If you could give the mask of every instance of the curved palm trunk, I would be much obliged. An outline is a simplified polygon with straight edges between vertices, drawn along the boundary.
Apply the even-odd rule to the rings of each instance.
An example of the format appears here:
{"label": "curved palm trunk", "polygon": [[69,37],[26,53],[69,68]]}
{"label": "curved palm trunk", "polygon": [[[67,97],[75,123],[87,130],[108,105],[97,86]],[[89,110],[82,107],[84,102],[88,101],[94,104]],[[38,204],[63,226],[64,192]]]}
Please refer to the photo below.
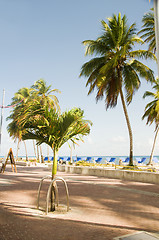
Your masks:
{"label": "curved palm trunk", "polygon": [[155,135],[153,144],[151,153],[149,161],[147,165],[151,165],[152,163],[153,155],[156,142],[159,130],[159,128],[157,125],[156,134]]}
{"label": "curved palm trunk", "polygon": [[58,150],[57,152],[54,148],[53,150],[53,156],[54,156],[52,170],[52,179],[54,179],[56,175],[57,171],[57,164]]}
{"label": "curved palm trunk", "polygon": [[133,140],[132,131],[129,119],[127,110],[123,94],[121,87],[120,89],[120,94],[123,108],[126,120],[129,133],[130,143],[130,156],[129,165],[132,166],[133,166]]}

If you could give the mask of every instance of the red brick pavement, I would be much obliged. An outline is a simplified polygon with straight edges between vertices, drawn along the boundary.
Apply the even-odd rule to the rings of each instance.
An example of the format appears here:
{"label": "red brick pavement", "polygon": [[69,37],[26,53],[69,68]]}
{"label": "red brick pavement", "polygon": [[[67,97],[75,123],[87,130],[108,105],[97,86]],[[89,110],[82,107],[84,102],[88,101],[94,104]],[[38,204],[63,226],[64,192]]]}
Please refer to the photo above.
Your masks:
{"label": "red brick pavement", "polygon": [[[46,216],[44,211],[36,210],[37,198],[37,191],[41,178],[51,173],[44,167],[17,167],[18,173],[13,173],[7,164],[6,172],[0,175],[0,240],[37,240],[50,240],[54,239],[59,240],[96,240],[112,239],[115,237],[133,233],[140,231],[146,231],[152,233],[159,232],[159,186],[156,184],[152,184],[104,178],[93,176],[84,176],[60,172],[56,175],[63,177],[67,181],[70,197],[70,206],[71,210],[67,213],[64,211],[60,212],[50,213]],[[46,193],[50,182],[46,180],[43,185],[40,198],[40,207],[44,209],[45,205]],[[58,182],[60,200],[60,204],[64,205],[66,201],[62,183]]]}

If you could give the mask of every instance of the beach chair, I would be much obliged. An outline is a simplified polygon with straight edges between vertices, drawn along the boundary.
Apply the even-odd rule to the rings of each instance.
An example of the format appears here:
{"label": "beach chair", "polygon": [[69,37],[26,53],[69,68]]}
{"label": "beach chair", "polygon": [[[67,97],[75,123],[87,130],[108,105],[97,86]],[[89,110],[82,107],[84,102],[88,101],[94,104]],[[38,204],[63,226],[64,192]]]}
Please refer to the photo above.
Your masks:
{"label": "beach chair", "polygon": [[48,157],[46,157],[45,156],[44,161],[48,161]]}
{"label": "beach chair", "polygon": [[85,161],[87,162],[91,162],[92,158],[93,157],[87,157]]}
{"label": "beach chair", "polygon": [[136,158],[138,164],[142,164],[145,163],[146,159],[146,157],[141,157],[143,158]]}
{"label": "beach chair", "polygon": [[82,158],[80,157],[75,157],[74,160],[74,162],[77,162],[82,160]]}
{"label": "beach chair", "polygon": [[122,162],[124,163],[128,163],[129,161],[129,157],[128,157]]}
{"label": "beach chair", "polygon": [[110,158],[111,159],[107,162],[110,163],[115,163],[116,158],[114,157]]}
{"label": "beach chair", "polygon": [[63,164],[64,160],[64,157],[59,157],[58,160],[59,163],[62,164]]}
{"label": "beach chair", "polygon": [[97,163],[101,163],[102,159],[102,157],[97,157],[99,158],[95,159],[96,164]]}

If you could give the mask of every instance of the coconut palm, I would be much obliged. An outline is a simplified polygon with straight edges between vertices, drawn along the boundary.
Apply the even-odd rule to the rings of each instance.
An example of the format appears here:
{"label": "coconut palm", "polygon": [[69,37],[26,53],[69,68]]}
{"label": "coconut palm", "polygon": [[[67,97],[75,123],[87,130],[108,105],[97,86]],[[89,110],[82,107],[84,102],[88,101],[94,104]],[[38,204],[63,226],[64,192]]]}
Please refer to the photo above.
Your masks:
{"label": "coconut palm", "polygon": [[159,82],[158,78],[155,82],[155,85],[153,87],[156,91],[155,93],[148,91],[146,91],[143,97],[145,98],[148,97],[152,97],[154,100],[147,104],[145,108],[145,112],[142,118],[142,119],[147,118],[147,122],[145,123],[152,125],[150,124],[155,123],[155,135],[153,144],[150,157],[148,164],[148,165],[152,164],[153,155],[156,142],[159,130]]}
{"label": "coconut palm", "polygon": [[[91,122],[87,120],[84,120],[84,116],[82,110],[78,108],[73,109],[67,112],[60,114],[53,109],[54,108],[49,109],[48,107],[41,107],[41,105],[33,105],[31,110],[26,116],[20,123],[26,131],[22,135],[23,140],[31,139],[35,139],[39,145],[45,143],[50,146],[53,151],[54,158],[53,162],[52,173],[52,180],[55,176],[57,171],[57,162],[58,152],[62,145],[71,140],[75,144],[80,140],[82,140],[82,137],[89,134]],[[35,114],[38,115],[35,121],[30,121]]]}
{"label": "coconut palm", "polygon": [[[16,158],[18,158],[18,155],[19,145],[22,139],[22,133],[23,129],[19,127],[18,122],[18,115],[23,113],[24,106],[26,105],[29,100],[30,96],[30,89],[28,88],[20,88],[17,93],[16,92],[13,98],[12,97],[12,101],[11,105],[15,106],[9,117],[8,116],[7,120],[13,120],[8,124],[7,129],[9,133],[10,137],[12,137],[14,140],[15,142],[18,138],[17,151]],[[24,142],[25,149],[26,155],[26,160],[28,160],[28,157],[26,143]],[[18,105],[20,104],[16,104],[20,102],[22,104]]]}
{"label": "coconut palm", "polygon": [[142,26],[142,30],[137,34],[141,34],[141,38],[146,39],[144,40],[147,44],[148,42],[148,50],[154,52],[155,54],[156,50],[156,47],[155,32],[154,14],[154,10],[152,7],[149,12],[145,14],[144,15],[142,19],[143,24]]}
{"label": "coconut palm", "polygon": [[[10,104],[14,106],[12,111],[10,115],[7,119],[12,121],[8,126],[8,131],[13,138],[13,134],[14,136],[13,130],[15,130],[15,138],[13,139],[17,138],[21,141],[21,138],[18,138],[18,136],[17,132],[19,129],[19,137],[20,135],[22,130],[24,131],[20,125],[19,124],[19,119],[25,118],[26,115],[29,108],[28,107],[36,104],[45,105],[51,106],[59,110],[58,100],[56,96],[51,94],[53,92],[59,92],[59,90],[55,89],[51,90],[51,86],[46,87],[46,83],[44,80],[40,79],[41,80],[36,81],[34,85],[30,88],[25,87],[18,90],[12,99],[12,103]],[[33,115],[32,120],[32,121],[36,121],[36,117],[34,116]],[[41,156],[43,160],[42,151],[41,149],[41,151]],[[22,103],[20,104],[16,104],[20,102]],[[14,124],[14,129],[12,128],[13,126]],[[26,146],[25,144],[25,148],[26,150]]]}
{"label": "coconut palm", "polygon": [[[121,18],[121,14],[119,13],[118,17],[114,14],[112,18],[108,18],[108,25],[105,21],[101,21],[103,29],[103,33],[100,37],[95,40],[87,40],[82,42],[86,47],[85,55],[98,55],[82,65],[80,76],[84,76],[88,79],[86,84],[89,88],[88,94],[92,93],[95,89],[97,90],[96,97],[96,101],[101,100],[105,96],[105,101],[106,109],[115,107],[117,103],[118,97],[120,95],[121,100],[126,120],[129,133],[130,141],[130,159],[129,164],[133,166],[133,138],[132,131],[127,111],[126,104],[130,104],[133,96],[135,92],[140,86],[140,77],[144,78],[148,81],[154,82],[153,71],[148,67],[136,59],[139,58],[148,58],[155,59],[155,55],[152,53],[145,50],[132,50],[133,46],[139,43],[143,43],[143,40],[136,35],[135,23],[128,27],[127,23],[127,19],[125,15]],[[123,89],[124,89],[126,95],[124,99]]]}
{"label": "coconut palm", "polygon": [[51,85],[47,86],[45,81],[42,79],[38,80],[37,80],[31,88],[32,88],[32,93],[34,98],[38,98],[39,99],[41,104],[44,105],[49,105],[47,106],[52,107],[59,111],[60,111],[59,103],[58,98],[52,93],[59,93],[61,92],[57,89],[51,89]]}

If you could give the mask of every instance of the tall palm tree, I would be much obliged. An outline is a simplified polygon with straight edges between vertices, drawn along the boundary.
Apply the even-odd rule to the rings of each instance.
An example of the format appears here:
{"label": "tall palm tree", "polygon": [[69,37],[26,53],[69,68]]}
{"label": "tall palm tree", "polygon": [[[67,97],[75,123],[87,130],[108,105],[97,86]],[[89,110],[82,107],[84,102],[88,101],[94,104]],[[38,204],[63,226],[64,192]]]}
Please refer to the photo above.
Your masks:
{"label": "tall palm tree", "polygon": [[[8,116],[7,120],[13,120],[8,124],[7,129],[9,133],[10,137],[12,137],[14,140],[15,142],[18,138],[17,151],[16,158],[18,158],[18,155],[19,145],[22,140],[22,133],[23,129],[19,127],[18,123],[17,125],[18,117],[18,116],[21,112],[22,114],[22,109],[24,109],[24,106],[28,103],[30,96],[30,89],[25,87],[18,90],[18,93],[17,91],[12,99],[12,101],[11,105],[13,105],[15,104],[15,106],[9,117]],[[26,155],[26,160],[28,160],[28,157],[26,143],[24,142],[25,149]],[[20,104],[16,105],[16,104],[20,102],[22,100],[24,101],[19,105]]]}
{"label": "tall palm tree", "polygon": [[[126,120],[129,133],[130,141],[130,158],[129,165],[133,165],[133,138],[132,131],[127,111],[126,104],[130,104],[133,96],[135,92],[140,86],[140,77],[144,78],[148,81],[154,82],[153,71],[138,60],[136,58],[147,58],[156,59],[154,54],[148,51],[144,50],[132,50],[134,45],[136,46],[137,43],[143,43],[143,40],[136,35],[135,23],[128,27],[127,23],[127,19],[125,15],[121,18],[121,14],[119,12],[118,17],[114,14],[112,18],[108,18],[108,25],[105,21],[101,21],[103,29],[103,34],[95,40],[87,40],[82,42],[86,47],[85,55],[96,55],[98,56],[83,64],[80,75],[88,78],[86,86],[89,86],[88,94],[92,93],[95,88],[97,90],[96,97],[96,101],[101,100],[105,96],[105,101],[106,109],[115,107],[117,103],[118,97],[120,95],[121,100]],[[123,88],[126,94],[124,99]]]}
{"label": "tall palm tree", "polygon": [[[62,145],[69,141],[75,143],[80,140],[82,140],[82,137],[90,133],[90,125],[93,124],[89,121],[84,119],[83,110],[76,108],[64,113],[60,114],[55,111],[56,110],[52,108],[37,106],[36,104],[32,109],[26,116],[21,123],[26,131],[22,135],[23,140],[30,139],[35,139],[40,146],[43,142],[50,146],[53,151],[54,158],[53,162],[52,173],[52,180],[55,176],[57,171],[57,162],[58,152]],[[39,116],[35,122],[29,120],[35,115],[35,112]]]}
{"label": "tall palm tree", "polygon": [[[27,107],[32,105],[39,104],[44,106],[46,105],[50,107],[54,107],[54,108],[59,110],[60,108],[58,104],[58,100],[56,96],[51,93],[54,92],[60,92],[59,90],[55,89],[51,90],[51,86],[47,86],[45,81],[41,79],[37,81],[36,81],[34,85],[30,88],[25,87],[18,90],[12,99],[12,105],[15,105],[12,110],[10,116],[6,119],[11,121],[8,125],[8,131],[13,138],[14,132],[12,131],[15,131],[15,138],[13,139],[18,138],[17,130],[18,132],[19,130],[19,137],[20,135],[22,130],[24,131],[19,124],[19,119],[24,118],[25,118],[26,115],[29,108]],[[32,120],[32,121],[36,121],[36,117],[34,116],[33,115]],[[16,104],[20,101],[22,101],[20,105],[18,104],[18,105]],[[13,127],[14,124],[14,129]],[[21,142],[21,137],[20,140]],[[27,157],[27,152],[26,155]]]}
{"label": "tall palm tree", "polygon": [[156,47],[155,32],[154,14],[154,10],[152,7],[149,12],[144,14],[143,18],[142,19],[143,24],[142,26],[142,30],[139,31],[138,34],[141,34],[141,38],[146,39],[144,40],[147,44],[148,42],[148,50],[154,52],[155,54],[156,50]]}
{"label": "tall palm tree", "polygon": [[155,93],[148,91],[146,91],[143,97],[144,98],[148,97],[152,97],[154,100],[147,104],[145,108],[145,112],[142,118],[142,119],[147,118],[147,124],[149,124],[151,125],[154,121],[155,125],[155,135],[153,144],[150,157],[148,164],[148,165],[152,164],[153,155],[156,142],[159,131],[159,82],[158,78],[155,82],[155,85],[153,87],[156,91]]}
{"label": "tall palm tree", "polygon": [[61,92],[57,89],[51,89],[51,85],[47,86],[45,81],[42,79],[38,80],[32,85],[32,93],[34,97],[39,98],[41,104],[44,105],[49,105],[47,106],[52,107],[59,111],[60,111],[59,103],[58,98],[52,93],[59,93]]}

